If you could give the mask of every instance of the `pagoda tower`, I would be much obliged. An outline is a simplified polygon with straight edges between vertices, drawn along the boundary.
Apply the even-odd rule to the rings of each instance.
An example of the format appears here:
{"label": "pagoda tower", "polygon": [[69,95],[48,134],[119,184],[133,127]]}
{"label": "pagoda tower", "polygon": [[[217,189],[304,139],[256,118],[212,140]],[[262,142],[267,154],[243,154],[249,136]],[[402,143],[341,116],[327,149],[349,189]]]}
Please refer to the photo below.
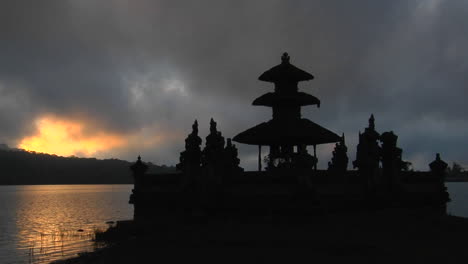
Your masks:
{"label": "pagoda tower", "polygon": [[[271,120],[262,123],[236,135],[232,140],[241,143],[259,146],[259,170],[261,170],[261,146],[270,146],[270,151],[269,155],[270,159],[277,158],[288,161],[288,158],[300,153],[304,153],[306,146],[310,145],[314,147],[314,156],[316,161],[316,145],[321,144],[339,142],[341,139],[338,135],[323,127],[307,119],[301,117],[301,106],[316,105],[320,108],[320,100],[316,97],[298,90],[298,83],[302,81],[308,81],[314,78],[311,74],[300,69],[291,64],[288,53],[284,53],[281,58],[281,63],[263,73],[258,79],[262,81],[274,83],[274,92],[270,92],[263,95],[254,100],[252,104],[256,106],[264,106],[271,107],[273,114]],[[296,146],[296,152],[293,151]]]}

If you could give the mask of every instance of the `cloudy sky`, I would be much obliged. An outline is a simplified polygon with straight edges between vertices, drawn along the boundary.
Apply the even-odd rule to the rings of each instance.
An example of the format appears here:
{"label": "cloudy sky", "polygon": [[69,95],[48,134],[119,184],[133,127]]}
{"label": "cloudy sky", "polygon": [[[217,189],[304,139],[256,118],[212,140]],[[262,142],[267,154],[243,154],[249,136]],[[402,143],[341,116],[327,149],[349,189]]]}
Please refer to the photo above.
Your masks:
{"label": "cloudy sky", "polygon": [[[134,160],[139,153],[146,160],[161,164],[175,164],[194,120],[198,118],[202,139],[207,135],[210,117],[214,118],[225,137],[231,137],[252,126],[271,118],[271,109],[251,106],[255,98],[272,89],[272,85],[256,80],[261,73],[279,63],[282,52],[289,52],[293,64],[313,74],[317,79],[301,84],[300,89],[319,97],[322,102],[321,108],[305,107],[303,115],[337,133],[346,135],[350,159],[354,160],[358,132],[363,130],[371,113],[375,114],[377,131],[382,132],[392,130],[399,136],[399,146],[403,148],[404,159],[413,162],[415,168],[424,170],[438,151],[444,160],[468,165],[468,110],[466,106],[468,81],[468,2],[463,0],[430,0],[286,1],[273,0],[247,1],[107,0],[90,0],[24,1],[2,1],[0,7],[0,142],[12,146],[62,155],[91,156]],[[255,167],[256,147],[238,145],[243,166],[250,169]],[[323,168],[329,159],[333,145],[319,146],[319,159]]]}

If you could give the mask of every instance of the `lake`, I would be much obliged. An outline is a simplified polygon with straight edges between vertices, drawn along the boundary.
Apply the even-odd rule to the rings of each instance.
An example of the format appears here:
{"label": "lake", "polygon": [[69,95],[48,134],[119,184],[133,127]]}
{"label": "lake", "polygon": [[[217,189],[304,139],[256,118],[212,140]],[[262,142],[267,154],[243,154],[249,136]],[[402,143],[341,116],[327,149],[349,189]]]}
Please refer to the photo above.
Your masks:
{"label": "lake", "polygon": [[[95,230],[99,229],[104,230],[109,226],[105,222],[131,219],[133,214],[133,207],[127,202],[133,185],[35,185],[33,186],[0,186],[0,264],[29,263],[39,264],[76,256],[78,252],[91,251],[98,247],[92,241]],[[462,182],[446,183],[452,200],[448,207],[448,214],[468,217],[468,183]]]}
{"label": "lake", "polygon": [[95,230],[99,229],[104,230],[109,226],[105,222],[129,219],[133,217],[133,208],[128,202],[130,193],[133,185],[31,185],[29,186],[0,186],[0,263],[48,263],[54,260],[73,257],[79,252],[94,250],[95,246],[92,240]]}

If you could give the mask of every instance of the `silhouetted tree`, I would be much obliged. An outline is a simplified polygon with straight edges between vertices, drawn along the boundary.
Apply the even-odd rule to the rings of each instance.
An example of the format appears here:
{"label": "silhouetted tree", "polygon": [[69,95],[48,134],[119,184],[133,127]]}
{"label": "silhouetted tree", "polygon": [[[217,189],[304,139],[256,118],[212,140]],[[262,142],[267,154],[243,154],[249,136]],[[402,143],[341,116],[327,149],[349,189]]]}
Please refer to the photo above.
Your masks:
{"label": "silhouetted tree", "polygon": [[455,162],[453,162],[451,168],[449,165],[447,168],[447,177],[452,178],[464,178],[464,177],[468,178],[468,174],[465,170],[459,163]]}

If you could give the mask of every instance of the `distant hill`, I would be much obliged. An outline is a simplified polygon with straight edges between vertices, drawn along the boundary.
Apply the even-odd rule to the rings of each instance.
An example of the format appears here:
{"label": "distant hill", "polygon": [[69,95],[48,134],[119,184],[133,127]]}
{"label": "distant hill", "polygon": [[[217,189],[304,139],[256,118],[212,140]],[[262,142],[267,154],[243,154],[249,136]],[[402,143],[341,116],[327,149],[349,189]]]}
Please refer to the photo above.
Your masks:
{"label": "distant hill", "polygon": [[[102,160],[90,158],[64,157],[53,155],[8,148],[5,144],[0,144],[0,185],[46,184],[130,184],[134,182],[129,167],[132,162],[115,159],[108,159]],[[176,171],[174,167],[160,166],[148,163],[149,169],[148,173],[163,173]]]}
{"label": "distant hill", "polygon": [[9,148],[7,144],[0,144],[0,150],[13,150]]}

